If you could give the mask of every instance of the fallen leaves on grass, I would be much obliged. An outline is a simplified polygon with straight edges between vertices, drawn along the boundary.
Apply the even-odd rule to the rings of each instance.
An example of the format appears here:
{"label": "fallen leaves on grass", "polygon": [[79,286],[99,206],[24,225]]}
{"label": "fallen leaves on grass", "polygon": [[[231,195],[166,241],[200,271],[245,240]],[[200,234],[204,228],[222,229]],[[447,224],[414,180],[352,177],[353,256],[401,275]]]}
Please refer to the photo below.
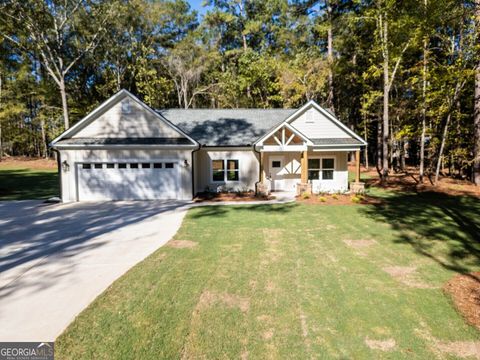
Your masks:
{"label": "fallen leaves on grass", "polygon": [[456,307],[468,323],[480,329],[480,272],[473,273],[457,275],[447,282],[444,287],[444,291],[451,297]]}

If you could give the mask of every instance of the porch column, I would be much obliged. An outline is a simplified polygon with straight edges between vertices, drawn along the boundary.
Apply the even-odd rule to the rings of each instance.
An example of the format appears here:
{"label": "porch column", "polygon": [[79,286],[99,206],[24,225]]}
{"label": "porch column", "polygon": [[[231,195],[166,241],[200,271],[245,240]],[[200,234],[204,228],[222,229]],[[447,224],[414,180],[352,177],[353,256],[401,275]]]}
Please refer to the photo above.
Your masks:
{"label": "porch column", "polygon": [[355,154],[355,163],[356,167],[355,174],[355,182],[359,183],[360,181],[360,150],[357,150]]}
{"label": "porch column", "polygon": [[301,161],[301,182],[302,184],[306,184],[308,181],[308,153],[307,151],[303,151]]}

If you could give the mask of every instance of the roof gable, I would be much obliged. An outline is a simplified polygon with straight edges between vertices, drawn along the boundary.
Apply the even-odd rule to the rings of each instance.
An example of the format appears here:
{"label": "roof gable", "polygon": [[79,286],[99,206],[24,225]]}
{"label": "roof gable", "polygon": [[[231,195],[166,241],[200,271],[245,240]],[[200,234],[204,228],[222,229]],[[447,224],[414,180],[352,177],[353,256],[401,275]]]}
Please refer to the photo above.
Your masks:
{"label": "roof gable", "polygon": [[[189,145],[196,144],[194,140],[173,124],[151,109],[137,98],[126,90],[123,90],[113,96],[60,136],[52,141],[52,145],[63,139],[137,139],[141,138],[176,139],[183,139],[187,141],[177,141],[178,144],[185,144]],[[92,141],[87,141],[83,144],[87,145]]]}

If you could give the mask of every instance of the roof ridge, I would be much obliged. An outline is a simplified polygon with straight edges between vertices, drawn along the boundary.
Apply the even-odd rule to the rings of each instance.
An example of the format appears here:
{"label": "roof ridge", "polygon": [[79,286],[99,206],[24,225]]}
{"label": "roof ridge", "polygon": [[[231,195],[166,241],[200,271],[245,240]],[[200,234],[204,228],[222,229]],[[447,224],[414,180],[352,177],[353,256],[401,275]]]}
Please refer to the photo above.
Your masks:
{"label": "roof ridge", "polygon": [[282,110],[291,111],[298,110],[295,108],[212,108],[191,108],[187,109],[181,108],[164,108],[160,109],[155,109],[155,111],[170,110],[176,110],[187,111],[198,110],[219,111],[224,110],[222,111],[245,110],[263,110],[261,111],[270,110]]}

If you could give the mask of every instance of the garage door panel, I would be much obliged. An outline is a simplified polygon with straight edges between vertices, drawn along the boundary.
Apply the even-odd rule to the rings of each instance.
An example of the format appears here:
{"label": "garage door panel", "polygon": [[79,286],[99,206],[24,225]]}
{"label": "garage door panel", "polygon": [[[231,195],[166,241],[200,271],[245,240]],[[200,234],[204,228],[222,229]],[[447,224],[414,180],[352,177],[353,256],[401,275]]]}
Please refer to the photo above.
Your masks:
{"label": "garage door panel", "polygon": [[137,200],[160,199],[174,199],[178,198],[179,185],[180,181],[178,164],[174,164],[174,168],[165,168],[165,164],[160,168],[155,168],[152,163],[149,168],[142,168],[142,163],[138,163],[138,168],[130,168],[130,164],[125,168],[119,168],[117,162],[113,168],[107,168],[105,164],[100,168],[96,168],[92,165],[90,169],[84,169],[82,164],[77,164],[78,186],[78,196],[79,200],[89,201],[102,200]]}

